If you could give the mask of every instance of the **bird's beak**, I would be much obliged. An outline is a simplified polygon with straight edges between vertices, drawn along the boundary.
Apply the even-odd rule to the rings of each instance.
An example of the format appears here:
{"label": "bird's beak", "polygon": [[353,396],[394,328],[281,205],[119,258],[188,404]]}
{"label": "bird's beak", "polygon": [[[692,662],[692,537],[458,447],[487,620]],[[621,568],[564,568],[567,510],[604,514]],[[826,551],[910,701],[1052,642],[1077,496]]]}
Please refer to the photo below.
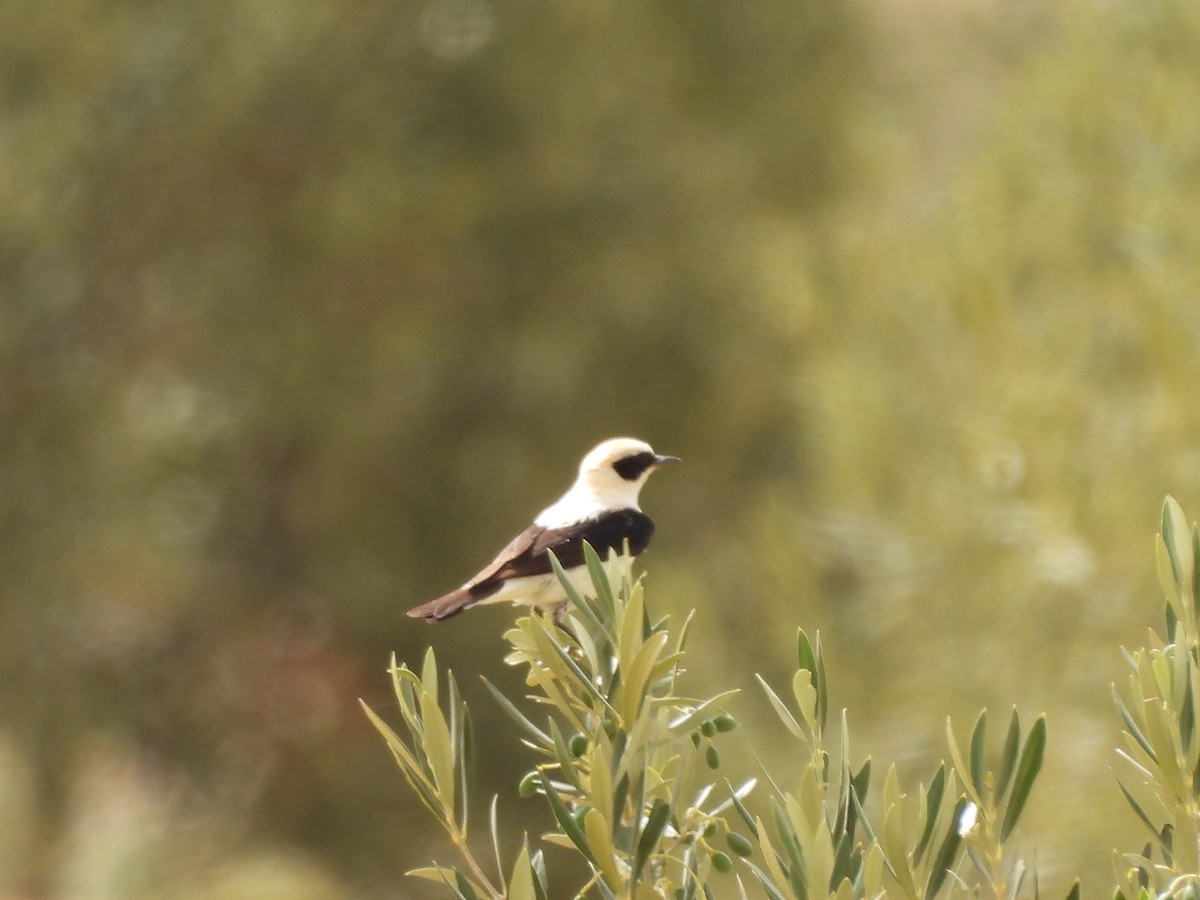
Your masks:
{"label": "bird's beak", "polygon": [[656,453],[654,461],[654,468],[664,464],[680,462],[681,461],[679,457],[670,455],[657,455]]}

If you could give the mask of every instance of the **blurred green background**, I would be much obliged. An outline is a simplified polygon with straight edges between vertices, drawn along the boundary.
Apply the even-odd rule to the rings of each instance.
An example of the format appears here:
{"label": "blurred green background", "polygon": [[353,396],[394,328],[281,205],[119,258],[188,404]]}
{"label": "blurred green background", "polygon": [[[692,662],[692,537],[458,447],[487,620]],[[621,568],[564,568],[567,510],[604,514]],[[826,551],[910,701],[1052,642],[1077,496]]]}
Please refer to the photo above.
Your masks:
{"label": "blurred green background", "polygon": [[1049,715],[1050,751],[1019,842],[1052,891],[1082,874],[1087,893],[1109,890],[1112,846],[1136,850],[1143,839],[1110,774],[1120,727],[1108,697],[1122,643],[1136,645],[1161,618],[1152,542],[1164,493],[1200,514],[1200,7],[1185,0],[1014,2],[771,0],[756,4],[408,2],[7,2],[0,11],[0,896],[26,898],[388,898],[437,896],[400,873],[448,852],[355,704],[360,696],[388,716],[387,654],[415,662],[431,640],[467,688],[484,748],[482,797],[498,791],[511,845],[546,822],[514,793],[521,762],[516,731],[479,687],[477,672],[519,690],[500,660],[511,609],[484,609],[434,628],[403,618],[403,610],[460,582],[569,483],[582,453],[605,436],[634,433],[686,462],[655,479],[642,498],[660,529],[645,563],[656,608],[678,615],[697,606],[692,689],[747,688],[731,707],[744,723],[723,754],[729,771],[752,766],[751,745],[780,771],[793,754],[751,678],[790,673],[796,625],[823,633],[836,708],[849,707],[855,757],[897,763],[912,786],[944,755],[944,715],[966,732],[978,708]]}

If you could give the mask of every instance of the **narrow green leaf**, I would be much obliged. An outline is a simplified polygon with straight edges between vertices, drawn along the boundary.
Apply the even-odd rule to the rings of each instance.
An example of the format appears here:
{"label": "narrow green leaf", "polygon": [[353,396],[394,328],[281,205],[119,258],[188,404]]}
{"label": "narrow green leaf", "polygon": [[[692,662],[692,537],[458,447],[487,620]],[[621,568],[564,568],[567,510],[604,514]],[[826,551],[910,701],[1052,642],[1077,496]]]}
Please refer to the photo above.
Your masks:
{"label": "narrow green leaf", "polygon": [[1080,880],[1076,878],[1065,900],[1081,900],[1081,885]]}
{"label": "narrow green leaf", "polygon": [[479,893],[482,889],[477,886],[456,869],[438,865],[435,861],[435,865],[409,870],[406,875],[440,883],[447,887],[457,900],[479,900]]}
{"label": "narrow green leaf", "polygon": [[552,812],[562,831],[571,841],[589,862],[598,867],[598,863],[583,831],[571,814],[551,780],[546,773],[542,770],[542,781],[547,799],[551,807]]}
{"label": "narrow green leaf", "polygon": [[946,723],[946,728],[948,747],[953,764],[963,781],[964,788],[974,803],[980,807],[984,806],[982,797],[976,790],[970,776],[970,770],[964,761],[956,738],[954,733],[951,719],[947,716]]}
{"label": "narrow green leaf", "polygon": [[615,599],[609,579],[603,563],[595,550],[588,542],[584,541],[582,547],[585,560],[593,585],[596,591],[596,597],[610,618],[615,614]]}
{"label": "narrow green leaf", "polygon": [[485,677],[480,676],[483,682],[503,709],[528,733],[532,736],[537,743],[548,750],[552,749],[554,745],[552,738],[539,729],[497,688]]}
{"label": "narrow green leaf", "polygon": [[[1185,683],[1184,694],[1178,716],[1181,745],[1186,754],[1190,749],[1195,730],[1195,700],[1193,696],[1191,679],[1184,675],[1182,679]],[[1184,660],[1186,665],[1186,660],[1190,659],[1190,652],[1176,644],[1175,655],[1177,659]]]}
{"label": "narrow green leaf", "polygon": [[816,659],[811,642],[803,629],[798,629],[797,644],[798,667],[816,675]]}
{"label": "narrow green leaf", "polygon": [[644,592],[638,587],[632,592],[620,615],[617,631],[620,666],[623,671],[627,671],[633,658],[643,644]]}
{"label": "narrow green leaf", "polygon": [[1144,734],[1135,722],[1114,684],[1111,688],[1114,702],[1129,734],[1145,752],[1151,761],[1157,762],[1157,755]]}
{"label": "narrow green leaf", "polygon": [[489,808],[489,828],[491,837],[491,841],[497,872],[503,872],[503,866],[499,841],[498,814],[498,794],[494,794]]}
{"label": "narrow green leaf", "polygon": [[681,654],[685,651],[687,638],[696,615],[696,610],[692,608],[685,617],[682,624],[678,630],[679,635],[676,645],[676,652]]}
{"label": "narrow green leaf", "polygon": [[1154,837],[1156,841],[1161,841],[1162,837],[1158,828],[1151,820],[1143,808],[1136,800],[1120,780],[1121,779],[1117,779],[1118,785],[1125,798],[1135,813],[1148,829]]}
{"label": "narrow green leaf", "polygon": [[531,861],[531,867],[535,876],[535,892],[538,900],[549,900],[549,882],[543,853],[540,848],[534,854]]}
{"label": "narrow green leaf", "polygon": [[622,702],[620,706],[623,727],[630,729],[653,686],[648,683],[651,671],[670,638],[668,632],[657,632],[644,642],[624,673],[625,681],[622,691]]}
{"label": "narrow green leaf", "polygon": [[884,855],[884,859],[888,869],[899,884],[904,896],[916,899],[919,895],[913,879],[914,874],[908,860],[903,821],[903,811],[898,801],[893,803],[885,799],[885,810],[879,838],[879,845]]}
{"label": "narrow green leaf", "polygon": [[470,805],[470,793],[473,789],[475,777],[475,751],[473,725],[469,710],[463,702],[459,719],[460,723],[459,740],[457,751],[457,760],[459,775],[459,822],[465,829]]}
{"label": "narrow green leaf", "polygon": [[1157,754],[1157,766],[1161,776],[1160,780],[1177,796],[1185,794],[1184,775],[1180,768],[1180,760],[1175,751],[1177,733],[1169,708],[1166,703],[1156,700],[1147,701],[1143,708],[1145,716],[1146,732],[1147,737]]}
{"label": "narrow green leaf", "polygon": [[[1161,535],[1170,559],[1175,586],[1180,589],[1184,586],[1187,573],[1182,553],[1185,537],[1188,533],[1186,519],[1181,508],[1172,496],[1168,496],[1164,502],[1162,512]],[[1188,546],[1188,561],[1190,561],[1192,547]]]}
{"label": "narrow green leaf", "polygon": [[574,678],[574,682],[601,705],[605,707],[612,713],[617,713],[602,692],[598,688],[591,677],[586,673],[572,657],[568,650],[562,646],[549,629],[556,627],[547,624],[543,621],[539,621],[539,625],[544,631],[544,643],[539,640],[539,646],[543,652],[548,648],[566,670]]}
{"label": "narrow green leaf", "polygon": [[732,787],[731,783],[726,779],[725,783],[730,793],[730,801],[732,805],[755,838],[758,839],[758,830],[756,821],[750,814],[748,810],[742,802],[737,793]]}
{"label": "narrow green leaf", "polygon": [[416,717],[417,705],[416,694],[413,688],[413,682],[419,685],[419,680],[406,665],[398,664],[396,655],[393,651],[390,657],[389,667],[387,671],[392,680],[397,700],[408,725],[420,727]]}
{"label": "narrow green leaf", "polygon": [[590,803],[600,814],[606,830],[611,836],[613,824],[619,820],[619,814],[614,816],[614,792],[610,756],[607,748],[608,742],[602,738],[592,745],[588,761],[588,774],[589,782],[587,795],[590,799]]}
{"label": "narrow green leaf", "polygon": [[840,770],[838,784],[838,795],[835,820],[831,834],[835,841],[846,833],[847,825],[852,813],[852,805],[850,801],[850,793],[852,789],[852,778],[849,767],[850,754],[849,743],[849,731],[846,711],[843,708],[842,715],[840,742]]}
{"label": "narrow green leaf", "polygon": [[[612,793],[611,807],[613,811],[614,829],[614,836],[619,835],[619,843],[622,850],[626,852],[632,847],[632,828],[620,825],[627,809],[642,809],[644,805],[644,794],[637,804],[628,806],[631,787],[629,775],[626,773],[620,777],[613,788]],[[645,777],[639,779],[644,787]]]}
{"label": "narrow green leaf", "polygon": [[954,808],[946,835],[932,864],[924,897],[932,900],[941,888],[954,865],[963,840],[958,830],[958,824],[968,801],[965,797],[959,799]]}
{"label": "narrow green leaf", "polygon": [[1047,736],[1044,713],[1032,727],[1023,748],[1013,784],[1012,793],[1007,805],[1000,832],[1000,840],[1004,842],[1016,825],[1042,764]]}
{"label": "narrow green leaf", "polygon": [[657,844],[664,831],[670,815],[670,804],[662,798],[656,798],[638,840],[632,868],[634,884],[640,879],[641,871]]}
{"label": "narrow green leaf", "polygon": [[473,884],[462,872],[455,870],[456,880],[456,889],[463,900],[479,900],[479,896]]}
{"label": "narrow green leaf", "polygon": [[559,581],[571,604],[611,635],[609,624],[612,616],[606,616],[604,612],[588,598],[581,594],[576,588],[552,550],[547,550],[548,556],[552,569]]}
{"label": "narrow green leaf", "polygon": [[420,682],[412,672],[406,669],[395,670],[394,685],[399,707],[410,735],[418,742],[422,733],[422,726],[420,716],[419,692]]}
{"label": "narrow green leaf", "polygon": [[797,897],[803,900],[808,897],[808,887],[806,881],[807,872],[797,836],[792,828],[789,818],[781,805],[773,797],[771,802],[777,833],[789,863],[787,872],[789,883]]}
{"label": "narrow green leaf", "polygon": [[878,838],[867,817],[863,805],[866,796],[860,797],[856,791],[852,795],[852,799],[856,809],[856,820],[861,824],[869,839],[869,843],[878,843]]}
{"label": "narrow green leaf", "polygon": [[560,632],[557,625],[545,617],[538,616],[531,618],[531,635],[534,645],[537,664],[530,666],[529,672],[552,702],[577,697],[579,693],[588,691],[588,679],[573,660],[570,664],[564,662],[559,639]]}
{"label": "narrow green leaf", "polygon": [[[762,878],[764,886],[777,885],[781,888],[790,886],[790,878],[784,871],[782,865],[782,857],[773,847],[766,827],[762,820],[758,818],[756,832],[763,850],[763,860],[771,879]],[[753,871],[757,871],[756,867],[751,863],[747,862]],[[777,888],[772,895],[782,896]]]}
{"label": "narrow green leaf", "polygon": [[449,726],[438,704],[438,676],[436,659],[432,646],[425,655],[421,677],[422,689],[419,700],[423,733],[422,748],[426,755],[434,783],[446,810],[452,812],[455,808],[456,781]]}
{"label": "narrow green leaf", "polygon": [[799,740],[807,741],[808,735],[768,683],[761,676],[756,674],[755,678],[759,681],[776,713],[788,730]]}
{"label": "narrow green leaf", "polygon": [[815,735],[820,733],[820,725],[819,694],[812,681],[815,676],[807,670],[799,669],[793,674],[792,683],[792,690],[801,718],[806,726],[808,731]]}
{"label": "narrow green leaf", "polygon": [[862,870],[862,897],[875,898],[884,896],[882,888],[884,870],[886,866],[883,851],[877,843],[870,843],[867,848]]}
{"label": "narrow green leaf", "polygon": [[872,762],[869,756],[864,762],[858,773],[853,776],[852,783],[852,787],[854,792],[861,800],[865,800],[869,789],[871,774],[871,768]]}
{"label": "narrow green leaf", "polygon": [[823,734],[825,728],[828,711],[828,686],[823,654],[820,642],[820,635],[818,631],[815,635],[814,649],[816,660],[817,670],[815,676],[815,683],[818,693],[818,703],[817,708],[819,726]]}
{"label": "narrow green leaf", "polygon": [[584,828],[588,843],[598,860],[598,865],[603,875],[604,880],[615,892],[623,889],[623,880],[617,865],[616,853],[612,840],[612,836],[606,816],[598,809],[593,807],[584,814]]}
{"label": "narrow green leaf", "polygon": [[[775,885],[774,881],[756,865],[747,861],[742,864],[747,866],[759,881],[763,888],[769,900],[791,900],[791,898],[786,897]],[[786,880],[782,883],[786,884]]]}
{"label": "narrow green leaf", "polygon": [[1014,706],[1007,731],[1000,764],[1000,769],[997,779],[995,799],[999,803],[1005,795],[1011,776],[1015,770],[1020,748],[1020,726],[1018,712]]}
{"label": "narrow green leaf", "polygon": [[408,870],[404,874],[407,876],[442,883],[448,876],[452,878],[454,871],[452,868],[433,865],[434,866],[424,866]]}
{"label": "narrow green leaf", "polygon": [[834,892],[836,888],[843,880],[856,881],[861,865],[861,849],[856,850],[853,839],[843,832],[838,839],[835,854],[829,885],[830,892]]}
{"label": "narrow green leaf", "polygon": [[587,675],[586,680],[597,687],[602,696],[611,674],[611,668],[601,663],[600,653],[595,641],[595,637],[584,622],[580,620],[575,609],[567,618],[567,624],[583,660],[578,664],[581,669],[586,666]]}
{"label": "narrow green leaf", "polygon": [[985,775],[984,762],[987,710],[982,709],[974,726],[970,740],[969,749],[970,778],[977,794],[982,798],[985,794]]}
{"label": "narrow green leaf", "polygon": [[415,757],[399,736],[364,702],[360,700],[360,704],[371,722],[384,738],[406,780],[429,811],[443,824],[449,825],[446,819],[446,811],[427,770]]}
{"label": "narrow green leaf", "polygon": [[914,852],[913,858],[914,864],[919,864],[924,853],[936,828],[946,782],[945,763],[941,763],[931,782],[926,797],[925,821],[923,831]]}
{"label": "narrow green leaf", "polygon": [[421,678],[423,691],[436,705],[439,696],[438,671],[434,649],[431,645],[427,650],[423,660]]}
{"label": "narrow green leaf", "polygon": [[469,806],[469,791],[473,781],[473,749],[471,745],[471,724],[468,712],[452,672],[446,671],[447,699],[449,742],[451,753],[451,768],[457,779],[456,792],[457,803],[455,808],[456,820],[460,827],[464,827],[467,821]]}
{"label": "narrow green leaf", "polygon": [[858,772],[851,780],[851,790],[848,798],[845,829],[845,834],[853,840],[859,820],[859,813],[860,803],[854,801],[865,800],[869,788],[871,769],[871,761],[869,757]]}
{"label": "narrow green leaf", "polygon": [[447,704],[449,729],[452,748],[457,756],[461,741],[460,734],[462,726],[461,722],[462,704],[462,699],[457,687],[457,684],[452,672],[447,671]]}

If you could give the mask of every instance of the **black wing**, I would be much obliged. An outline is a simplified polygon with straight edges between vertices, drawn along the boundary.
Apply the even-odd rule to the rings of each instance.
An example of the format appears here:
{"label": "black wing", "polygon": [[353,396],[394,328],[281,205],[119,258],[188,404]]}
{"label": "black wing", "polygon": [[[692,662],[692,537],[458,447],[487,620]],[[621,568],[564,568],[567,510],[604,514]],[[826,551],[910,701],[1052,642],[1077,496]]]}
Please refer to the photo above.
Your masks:
{"label": "black wing", "polygon": [[534,525],[516,537],[492,562],[468,582],[468,586],[479,586],[518,577],[547,574],[552,571],[548,551],[553,551],[562,566],[570,569],[584,564],[583,541],[588,542],[603,560],[610,549],[621,552],[627,540],[632,555],[638,555],[645,550],[654,531],[654,524],[648,516],[638,510],[621,509],[562,528],[547,528]]}
{"label": "black wing", "polygon": [[534,525],[520,534],[503,549],[492,562],[462,587],[441,597],[407,611],[410,617],[439,621],[457,614],[496,593],[508,579],[551,573],[552,569],[548,551],[553,551],[564,568],[571,569],[584,564],[583,542],[587,541],[603,559],[611,549],[622,551],[627,541],[631,554],[636,556],[645,550],[654,531],[654,524],[649,517],[637,510],[621,509],[563,528],[546,528]]}

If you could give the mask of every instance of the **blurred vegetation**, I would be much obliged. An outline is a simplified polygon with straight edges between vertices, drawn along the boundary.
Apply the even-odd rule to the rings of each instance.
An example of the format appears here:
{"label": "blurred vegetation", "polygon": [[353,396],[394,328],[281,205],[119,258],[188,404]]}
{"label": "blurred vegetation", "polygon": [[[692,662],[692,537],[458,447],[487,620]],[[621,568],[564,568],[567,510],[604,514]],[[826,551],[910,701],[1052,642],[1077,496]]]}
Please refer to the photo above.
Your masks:
{"label": "blurred vegetation", "polygon": [[[1055,738],[1021,828],[1048,891],[1082,874],[1085,892],[1113,883],[1109,847],[1141,845],[1143,827],[1104,773],[1119,733],[1106,685],[1123,674],[1117,648],[1157,618],[1146,552],[1164,493],[1195,509],[1200,491],[1200,226],[1200,8],[1180,0],[955,5],[771,1],[748,8],[667,1],[640,8],[451,0],[220,4],[13,0],[0,7],[0,762],[0,894],[64,897],[404,896],[407,861],[442,852],[353,701],[390,708],[380,676],[390,651],[415,662],[429,641],[458,673],[481,735],[510,727],[471,673],[514,686],[499,657],[512,610],[481,610],[434,629],[403,619],[402,610],[459,582],[569,482],[580,454],[602,437],[631,432],[686,460],[644,497],[660,528],[646,565],[663,603],[703,611],[693,638],[700,692],[763,675],[781,684],[795,664],[783,635],[798,625],[825,635],[838,707],[854,709],[856,746],[915,778],[942,754],[941,718],[1018,705],[1025,722],[1046,710]],[[480,792],[512,792],[521,770],[509,741],[487,742],[497,781]],[[750,734],[771,734],[771,707],[748,694],[734,709]],[[762,742],[767,764],[794,751]]]}

